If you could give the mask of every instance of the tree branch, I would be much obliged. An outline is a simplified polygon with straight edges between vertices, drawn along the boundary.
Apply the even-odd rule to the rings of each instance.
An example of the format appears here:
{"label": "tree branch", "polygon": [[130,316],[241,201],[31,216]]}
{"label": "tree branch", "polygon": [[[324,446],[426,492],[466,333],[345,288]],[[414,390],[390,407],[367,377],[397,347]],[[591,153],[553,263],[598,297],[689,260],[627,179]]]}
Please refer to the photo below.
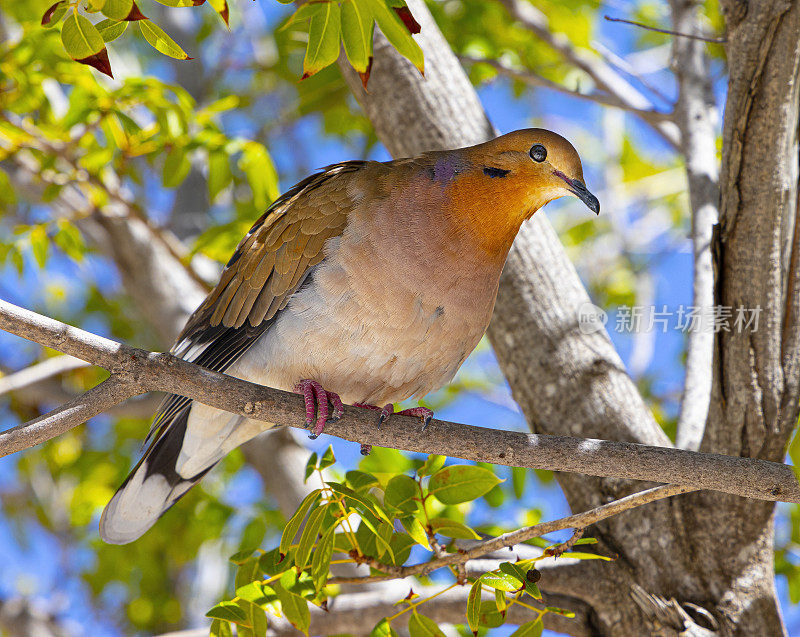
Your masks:
{"label": "tree branch", "polygon": [[[603,60],[574,48],[567,38],[551,32],[546,19],[533,5],[516,0],[500,0],[511,15],[530,31],[556,51],[569,63],[580,69],[590,76],[597,86],[633,109],[643,111],[653,110],[653,103]],[[680,149],[680,134],[674,123],[664,121],[653,125],[657,132],[674,148]]]}
{"label": "tree branch", "polygon": [[0,377],[0,396],[15,391],[37,384],[63,373],[88,366],[86,362],[71,356],[58,356],[39,362],[17,372]]}
{"label": "tree branch", "polygon": [[[678,84],[679,94],[676,109],[676,121],[680,130],[691,205],[691,232],[694,260],[693,283],[693,305],[704,319],[702,327],[689,332],[683,395],[677,429],[677,447],[698,451],[704,433],[711,395],[711,374],[713,358],[714,332],[709,326],[713,318],[714,294],[714,278],[711,249],[712,229],[719,216],[719,170],[716,148],[718,117],[710,77],[710,63],[701,40],[675,39],[673,53],[673,65]],[[681,0],[671,0],[673,24],[675,29],[687,33],[699,33],[701,5]]]}
{"label": "tree branch", "polygon": [[674,30],[664,29],[644,24],[640,22],[604,15],[605,20],[611,22],[623,23],[641,28],[650,31],[682,38],[686,38],[707,43],[718,44],[726,44],[727,38],[722,37],[706,36],[696,33]]}
{"label": "tree branch", "polygon": [[486,58],[478,58],[465,55],[458,55],[459,60],[472,64],[488,64],[502,75],[525,83],[534,86],[547,88],[574,97],[591,101],[606,106],[623,109],[636,115],[654,126],[664,122],[672,121],[672,115],[652,109],[637,108],[621,100],[614,94],[596,92],[592,93],[583,93],[576,89],[571,89],[563,85],[548,79],[530,70],[514,69],[497,60]]}
{"label": "tree branch", "polygon": [[372,567],[387,574],[358,577],[332,578],[329,584],[357,583],[402,578],[415,575],[424,576],[440,568],[465,564],[470,560],[504,548],[508,548],[533,538],[569,528],[580,530],[607,518],[654,501],[695,490],[693,487],[678,485],[662,485],[619,499],[586,512],[576,514],[557,520],[545,522],[523,528],[474,544],[471,548],[441,555],[429,561],[407,566],[397,566],[385,564],[370,558],[363,561]]}
{"label": "tree branch", "polygon": [[[328,425],[326,432],[350,441],[423,453],[431,453],[497,464],[657,482],[715,490],[751,498],[800,502],[800,487],[790,466],[756,459],[700,453],[640,444],[495,430],[434,419],[423,433],[416,418],[396,416],[377,429],[372,412],[348,406],[341,421]],[[90,333],[0,300],[0,328],[108,369],[112,375],[107,392],[99,386],[50,414],[0,434],[0,457],[38,444],[84,422],[87,418],[131,396],[157,390],[183,395],[202,403],[255,420],[300,427],[304,420],[304,403],[300,395],[265,387],[208,370],[168,354],[136,349]]]}

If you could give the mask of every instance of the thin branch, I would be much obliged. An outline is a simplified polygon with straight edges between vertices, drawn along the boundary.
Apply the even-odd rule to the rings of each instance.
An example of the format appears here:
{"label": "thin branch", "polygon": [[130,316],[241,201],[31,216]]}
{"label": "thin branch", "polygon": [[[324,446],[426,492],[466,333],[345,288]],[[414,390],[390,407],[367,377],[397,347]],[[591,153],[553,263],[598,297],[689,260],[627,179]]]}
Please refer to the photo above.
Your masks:
{"label": "thin branch", "polygon": [[[614,69],[599,57],[575,48],[563,34],[555,34],[550,30],[544,15],[532,5],[518,0],[501,0],[511,15],[524,26],[561,55],[565,60],[583,71],[592,78],[598,88],[619,99],[619,101],[637,110],[653,110],[653,103]],[[680,133],[672,122],[664,121],[653,125],[655,130],[672,146],[677,149],[680,147]]]}
{"label": "thin branch", "polygon": [[[0,450],[5,448],[16,449],[26,449],[58,436],[97,415],[107,411],[117,404],[141,392],[138,385],[112,376],[88,391],[61,405],[47,414],[38,417],[22,425],[0,432]],[[0,455],[8,455],[1,451]]]}
{"label": "thin branch", "polygon": [[[692,487],[677,485],[663,485],[624,497],[588,511],[522,528],[475,544],[469,549],[443,555],[429,561],[407,566],[397,566],[384,564],[370,557],[363,562],[386,574],[343,578],[331,578],[329,584],[357,583],[402,578],[412,576],[424,576],[437,569],[447,566],[464,564],[471,559],[484,556],[492,552],[519,544],[528,540],[568,528],[581,529],[612,516],[657,500],[696,490]],[[575,541],[580,536],[574,536]]]}
{"label": "thin branch", "polygon": [[723,44],[727,43],[727,38],[723,37],[717,37],[705,36],[697,34],[680,32],[673,30],[658,28],[638,22],[626,19],[616,18],[604,14],[604,19],[610,22],[624,23],[651,31],[669,35],[701,41],[714,44]]}
{"label": "thin branch", "polygon": [[15,391],[40,383],[55,376],[77,369],[87,367],[89,363],[71,356],[57,356],[37,363],[17,372],[0,377],[0,396]]}
{"label": "thin branch", "polygon": [[474,64],[487,64],[503,75],[512,79],[518,80],[530,85],[547,88],[564,94],[594,102],[603,105],[621,109],[635,114],[644,120],[654,125],[667,121],[671,121],[673,115],[652,109],[645,109],[637,108],[621,100],[616,95],[605,93],[583,93],[576,89],[571,89],[563,85],[548,79],[530,70],[515,69],[504,64],[498,60],[486,58],[480,58],[459,54],[458,58],[463,62]]}
{"label": "thin branch", "polygon": [[[347,405],[342,421],[328,425],[325,432],[350,441],[428,454],[433,453],[452,457],[498,464],[671,484],[700,489],[710,489],[747,497],[772,501],[800,502],[800,486],[790,466],[758,459],[703,453],[623,442],[513,432],[435,420],[422,433],[418,419],[394,415],[378,429],[373,412]],[[164,353],[155,353],[130,347],[79,329],[0,300],[0,329],[105,367],[119,383],[127,383],[125,393],[104,400],[106,405],[115,404],[130,396],[154,390],[179,394],[213,407],[264,422],[301,427],[304,422],[304,402],[300,395],[262,386],[214,372]],[[50,420],[46,429],[37,424],[36,444],[57,435],[66,428],[80,424],[85,413],[61,412]],[[0,457],[30,447],[26,440],[28,423],[15,428],[14,441],[0,444]]]}
{"label": "thin branch", "polygon": [[[682,449],[699,450],[704,433],[711,397],[714,332],[710,324],[713,319],[714,295],[714,277],[711,248],[712,229],[719,217],[719,167],[716,148],[718,129],[718,116],[710,76],[710,63],[702,43],[692,39],[683,39],[674,41],[674,57],[673,64],[678,84],[678,101],[676,107],[676,122],[680,128],[691,211],[691,235],[694,259],[693,278],[693,306],[701,318],[702,326],[689,332],[683,393],[678,421],[676,444]],[[678,30],[689,32],[699,32],[701,5],[680,0],[671,0],[674,27]]]}
{"label": "thin branch", "polygon": [[[379,588],[375,590],[344,594],[331,599],[327,611],[310,604],[311,620],[309,634],[324,635],[345,633],[358,636],[370,634],[373,627],[382,618],[393,615],[402,609],[397,605],[398,592],[394,589]],[[465,620],[464,611],[469,591],[467,586],[457,587],[444,591],[449,585],[415,586],[414,592],[425,598],[433,598],[420,607],[419,611],[439,624],[463,624]],[[591,634],[587,629],[589,609],[585,603],[573,598],[548,595],[548,602],[571,610],[577,614],[575,618],[563,617],[554,613],[545,613],[544,622],[546,628],[565,634],[586,637]],[[269,615],[268,637],[294,637],[299,633],[286,619]],[[508,624],[517,625],[535,619],[539,613],[517,604],[509,607],[506,619]],[[204,637],[208,635],[208,628],[165,633],[157,637]],[[405,626],[412,613],[405,613],[392,621],[392,628]]]}

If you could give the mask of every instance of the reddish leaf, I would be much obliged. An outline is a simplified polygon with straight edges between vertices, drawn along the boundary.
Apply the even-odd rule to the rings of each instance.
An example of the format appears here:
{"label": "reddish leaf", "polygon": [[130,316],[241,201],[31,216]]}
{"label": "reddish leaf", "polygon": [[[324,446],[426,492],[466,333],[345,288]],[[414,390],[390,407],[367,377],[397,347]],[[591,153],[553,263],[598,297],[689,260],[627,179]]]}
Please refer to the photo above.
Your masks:
{"label": "reddish leaf", "polygon": [[205,1],[206,0],[192,0],[193,6],[198,6],[202,5]]}
{"label": "reddish leaf", "polygon": [[42,18],[41,23],[42,26],[49,24],[59,6],[63,4],[63,0],[59,0],[47,9]]}
{"label": "reddish leaf", "polygon": [[143,20],[147,19],[145,15],[143,15],[134,1],[131,10],[128,15],[125,19],[125,21],[136,21]]}
{"label": "reddish leaf", "polygon": [[405,26],[412,35],[420,33],[421,29],[420,25],[413,16],[410,10],[406,5],[402,7],[392,7]]}
{"label": "reddish leaf", "polygon": [[101,72],[113,78],[110,63],[108,56],[107,49],[104,47],[101,51],[93,55],[80,59],[76,59],[77,62],[91,66]]}
{"label": "reddish leaf", "polygon": [[373,56],[370,56],[366,71],[364,72],[358,72],[361,79],[364,90],[367,91],[367,86],[370,75],[373,62]]}
{"label": "reddish leaf", "polygon": [[209,0],[209,3],[212,7],[220,16],[223,20],[226,26],[229,26],[229,10],[227,0]]}

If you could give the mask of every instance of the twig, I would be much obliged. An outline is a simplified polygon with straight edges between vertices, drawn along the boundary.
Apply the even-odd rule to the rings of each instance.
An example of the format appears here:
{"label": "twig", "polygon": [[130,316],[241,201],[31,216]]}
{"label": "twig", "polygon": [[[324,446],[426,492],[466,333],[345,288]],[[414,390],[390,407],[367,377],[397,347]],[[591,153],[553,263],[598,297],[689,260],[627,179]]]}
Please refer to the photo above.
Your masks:
{"label": "twig", "polygon": [[549,548],[544,551],[544,555],[555,558],[559,557],[572,548],[579,539],[583,536],[585,529],[584,527],[577,527],[574,531],[572,536],[565,542]]}
{"label": "twig", "polygon": [[515,69],[505,65],[498,60],[486,58],[479,58],[459,54],[458,58],[463,62],[474,64],[487,64],[504,76],[524,82],[530,85],[547,88],[564,94],[591,101],[603,105],[622,109],[637,115],[649,123],[655,125],[661,122],[670,121],[672,117],[670,113],[665,113],[652,109],[645,109],[637,108],[621,100],[617,96],[607,93],[583,93],[576,89],[571,89],[558,83],[548,79],[532,71]]}
{"label": "twig", "polygon": [[[674,58],[673,63],[679,91],[676,107],[676,122],[680,129],[688,184],[691,216],[691,236],[693,248],[693,306],[699,313],[703,325],[689,332],[685,378],[677,428],[676,445],[682,449],[699,450],[703,436],[710,402],[714,338],[714,332],[707,323],[713,320],[714,292],[714,278],[711,249],[712,229],[719,216],[719,168],[716,149],[718,126],[717,111],[710,78],[710,64],[702,44],[692,38],[674,41]],[[679,0],[671,0],[674,27],[678,30],[689,32],[699,30],[700,5]]]}
{"label": "twig", "polygon": [[[329,580],[329,584],[359,583],[408,577],[413,575],[424,576],[439,568],[452,565],[464,564],[471,559],[483,556],[489,553],[521,543],[533,538],[569,528],[581,529],[628,510],[661,499],[696,490],[696,488],[678,485],[663,485],[624,497],[588,511],[563,518],[526,527],[477,543],[468,549],[438,557],[429,561],[408,566],[400,567],[384,564],[372,559],[365,561],[372,567],[387,574],[358,577],[336,578]],[[575,542],[579,537],[572,536]]]}
{"label": "twig", "polygon": [[[622,442],[504,431],[434,419],[423,433],[416,418],[395,415],[376,429],[373,413],[347,405],[343,419],[326,427],[326,433],[354,442],[491,463],[679,485],[683,488],[708,489],[770,501],[800,502],[800,486],[790,466],[753,458],[728,456]],[[93,403],[79,412],[61,410],[42,428],[40,419],[0,434],[0,456],[26,449],[85,421],[87,413],[103,411],[93,401],[102,401],[103,410],[131,396],[150,391],[164,391],[186,396],[204,404],[262,422],[303,427],[304,402],[300,395],[266,387],[217,373],[169,355],[136,349],[90,333],[0,300],[0,328],[15,334],[106,368],[125,389],[113,396],[97,388],[88,393]],[[265,423],[265,431],[273,426]]]}
{"label": "twig", "polygon": [[705,42],[715,44],[723,44],[727,43],[727,38],[704,36],[695,34],[679,32],[674,30],[664,29],[655,27],[631,20],[611,17],[604,14],[604,19],[610,22],[616,22],[631,25],[651,31]]}
{"label": "twig", "polygon": [[17,372],[0,377],[0,396],[10,392],[18,390],[70,371],[89,366],[86,362],[71,356],[57,356],[37,363]]}
{"label": "twig", "polygon": [[[566,61],[580,69],[590,76],[599,88],[616,97],[622,102],[633,108],[646,111],[653,109],[653,103],[623,77],[612,67],[596,56],[575,48],[565,36],[555,34],[550,30],[545,17],[533,5],[517,0],[501,0],[511,15],[524,26],[561,55]],[[655,130],[672,146],[677,149],[680,147],[680,133],[672,122],[664,121],[653,125]]]}

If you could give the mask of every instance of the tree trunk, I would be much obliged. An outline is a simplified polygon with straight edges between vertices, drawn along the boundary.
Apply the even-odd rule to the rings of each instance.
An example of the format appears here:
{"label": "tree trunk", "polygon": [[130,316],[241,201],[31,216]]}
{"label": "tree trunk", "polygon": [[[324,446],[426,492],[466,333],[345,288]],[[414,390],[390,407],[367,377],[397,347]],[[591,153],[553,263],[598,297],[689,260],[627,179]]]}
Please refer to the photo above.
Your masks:
{"label": "tree trunk", "polygon": [[[796,3],[749,2],[749,9],[738,16],[733,10],[746,4],[727,2],[731,74],[725,124],[721,234],[716,244],[720,267],[717,280],[717,304],[763,308],[758,333],[724,334],[717,341],[711,411],[703,449],[780,460],[798,413],[798,284],[796,236],[798,60],[800,6]],[[583,578],[569,577],[563,586],[556,573],[540,582],[544,591],[581,600],[592,609],[572,633],[608,635],[665,634],[706,634],[781,635],[783,628],[775,593],[772,560],[773,504],[701,493],[665,500],[605,521],[591,530],[606,551],[620,556],[613,564],[583,563]],[[589,297],[542,212],[520,232],[505,268],[489,337],[515,397],[535,432],[603,438],[667,446],[672,444],[655,422],[604,331],[585,336],[577,327],[578,310]],[[410,0],[408,5],[423,28],[418,40],[426,54],[426,75],[424,80],[378,33],[369,93],[362,91],[359,79],[342,63],[343,72],[383,143],[395,157],[479,142],[494,134],[474,91],[422,1]],[[563,474],[557,477],[573,510],[584,510],[648,485]]]}

